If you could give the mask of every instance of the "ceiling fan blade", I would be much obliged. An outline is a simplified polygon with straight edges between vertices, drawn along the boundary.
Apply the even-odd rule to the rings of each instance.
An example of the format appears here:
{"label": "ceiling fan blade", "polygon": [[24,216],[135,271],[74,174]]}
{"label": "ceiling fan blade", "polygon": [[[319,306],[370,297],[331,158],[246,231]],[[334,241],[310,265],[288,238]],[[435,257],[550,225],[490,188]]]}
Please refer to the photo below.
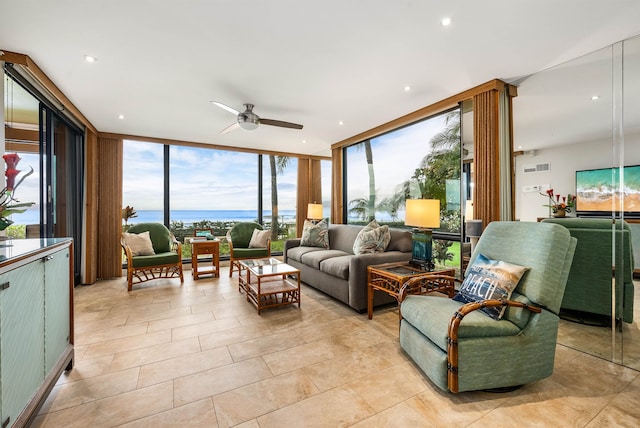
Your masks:
{"label": "ceiling fan blade", "polygon": [[239,111],[230,107],[223,103],[215,101],[211,101],[211,103],[227,111],[236,115],[240,114],[239,113]]}
{"label": "ceiling fan blade", "polygon": [[221,131],[220,130],[220,134],[224,134],[223,135],[231,132],[235,130],[240,128],[240,127],[237,121],[227,127]]}
{"label": "ceiling fan blade", "polygon": [[296,129],[302,129],[303,125],[283,121],[268,119],[260,118],[260,124],[275,126]]}

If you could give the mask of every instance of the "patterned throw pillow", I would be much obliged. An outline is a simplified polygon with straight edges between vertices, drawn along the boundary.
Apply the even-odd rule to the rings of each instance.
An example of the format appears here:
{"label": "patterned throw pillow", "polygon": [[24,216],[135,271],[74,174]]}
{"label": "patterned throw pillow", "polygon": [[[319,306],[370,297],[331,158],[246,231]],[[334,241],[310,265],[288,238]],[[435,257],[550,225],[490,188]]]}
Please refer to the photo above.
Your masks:
{"label": "patterned throw pillow", "polygon": [[132,233],[123,233],[123,237],[126,245],[131,249],[133,257],[134,256],[154,255],[155,254],[150,237],[150,231],[146,231],[140,234]]}
{"label": "patterned throw pillow", "polygon": [[264,230],[254,229],[252,235],[251,240],[250,238],[249,248],[266,248],[271,232],[270,230]]}
{"label": "patterned throw pillow", "polygon": [[300,244],[301,246],[314,247],[329,249],[329,244],[328,227],[326,222],[324,219],[316,224],[308,220],[305,220]]}
{"label": "patterned throw pillow", "polygon": [[[469,270],[469,272],[462,284],[458,293],[455,295],[454,300],[465,303],[474,302],[491,299],[501,299],[508,300],[522,277],[529,268],[501,261],[489,259],[480,253]],[[481,308],[481,310],[491,317],[497,320],[502,317],[506,308],[504,307]]]}
{"label": "patterned throw pillow", "polygon": [[385,251],[390,242],[391,237],[389,229],[387,225],[381,226],[374,219],[366,226],[360,230],[354,242],[353,249],[354,254],[377,253]]}

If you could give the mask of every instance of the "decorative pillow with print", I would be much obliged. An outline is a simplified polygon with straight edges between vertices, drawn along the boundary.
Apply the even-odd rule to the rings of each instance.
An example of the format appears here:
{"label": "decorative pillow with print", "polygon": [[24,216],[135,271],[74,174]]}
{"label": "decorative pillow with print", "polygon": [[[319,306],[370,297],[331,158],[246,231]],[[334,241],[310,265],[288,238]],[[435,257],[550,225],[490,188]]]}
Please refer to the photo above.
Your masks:
{"label": "decorative pillow with print", "polygon": [[354,254],[377,253],[385,251],[390,242],[391,237],[388,225],[380,226],[375,219],[374,219],[359,232],[354,242],[353,249]]}
{"label": "decorative pillow with print", "polygon": [[249,248],[266,248],[271,232],[270,230],[265,230],[253,229],[252,236],[249,244]]}
{"label": "decorative pillow with print", "polygon": [[134,256],[156,255],[155,254],[150,237],[150,231],[146,231],[138,234],[134,233],[123,233],[123,237],[126,245],[131,249],[133,257]]}
{"label": "decorative pillow with print", "polygon": [[[476,302],[491,299],[498,299],[508,300],[523,276],[530,268],[501,261],[490,259],[480,253],[475,260],[462,284],[458,293],[454,296],[454,300],[465,303]],[[491,317],[497,320],[503,316],[506,307],[489,307],[480,309]]]}
{"label": "decorative pillow with print", "polygon": [[309,220],[305,220],[301,239],[300,246],[317,247],[328,249],[329,247],[329,239],[327,222],[324,219],[316,224]]}

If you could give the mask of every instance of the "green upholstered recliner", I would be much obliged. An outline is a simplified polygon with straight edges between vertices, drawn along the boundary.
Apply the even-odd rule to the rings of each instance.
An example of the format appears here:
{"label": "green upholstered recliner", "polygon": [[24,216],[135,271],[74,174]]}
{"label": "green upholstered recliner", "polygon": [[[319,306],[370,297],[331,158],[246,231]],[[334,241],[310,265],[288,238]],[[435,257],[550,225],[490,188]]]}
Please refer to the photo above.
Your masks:
{"label": "green upholstered recliner", "polygon": [[143,282],[159,278],[166,278],[179,277],[181,283],[184,282],[183,274],[181,245],[167,227],[160,223],[140,223],[131,226],[127,232],[137,234],[149,231],[150,237],[155,255],[133,256],[131,249],[126,244],[124,238],[121,238],[121,245],[125,252],[127,259],[127,278],[128,290],[131,291],[134,282]]}
{"label": "green upholstered recliner", "polygon": [[263,228],[260,224],[253,222],[241,222],[236,224],[227,232],[227,240],[229,244],[230,258],[229,277],[232,276],[234,269],[240,272],[240,268],[239,261],[243,259],[253,259],[270,257],[270,250],[271,242],[269,238],[266,248],[248,248],[254,229],[263,230]]}
{"label": "green upholstered recliner", "polygon": [[[619,221],[614,224],[611,219],[581,218],[555,218],[543,220],[546,222],[559,224],[567,228],[572,236],[578,240],[573,263],[568,279],[564,297],[561,306],[561,316],[573,320],[577,317],[586,319],[591,314],[601,315],[606,320],[610,320],[612,312],[612,281],[615,281],[616,298],[617,308],[615,317],[629,323],[633,322],[634,287],[633,280],[633,251],[631,241],[631,232],[628,223]],[[612,267],[621,274],[614,278]],[[614,244],[616,249],[616,258],[612,261]]]}
{"label": "green upholstered recliner", "polygon": [[[470,262],[471,266],[480,253],[492,259],[529,267],[509,300],[504,302],[507,307],[503,319],[495,320],[479,311],[480,303],[462,303],[437,295],[401,295],[401,308],[400,345],[426,375],[441,389],[456,392],[514,387],[542,379],[552,374],[554,363],[559,318],[558,314],[576,243],[565,228],[554,224],[526,222],[492,222],[487,226],[473,252]],[[504,304],[498,300],[483,301],[496,306]]]}

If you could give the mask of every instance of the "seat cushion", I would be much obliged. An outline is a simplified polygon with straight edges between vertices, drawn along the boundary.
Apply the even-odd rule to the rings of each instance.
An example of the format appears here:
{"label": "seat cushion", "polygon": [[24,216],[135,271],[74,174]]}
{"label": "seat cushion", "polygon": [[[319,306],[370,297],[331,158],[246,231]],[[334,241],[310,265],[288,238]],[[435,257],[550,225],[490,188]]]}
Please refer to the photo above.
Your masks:
{"label": "seat cushion", "polygon": [[264,248],[235,248],[234,246],[233,253],[233,258],[236,259],[259,258],[267,257],[269,253],[268,254],[268,249]]}
{"label": "seat cushion", "polygon": [[316,269],[320,269],[321,262],[328,259],[336,257],[344,256],[349,254],[339,250],[324,250],[318,251],[308,252],[302,256],[301,262]]}
{"label": "seat cushion", "polygon": [[135,268],[155,266],[169,264],[177,264],[180,260],[180,256],[175,252],[167,252],[163,253],[159,253],[154,255],[142,256],[137,256],[132,258],[132,266]]}
{"label": "seat cushion", "polygon": [[294,247],[287,250],[287,258],[297,261],[302,263],[302,257],[306,254],[310,252],[319,251],[325,251],[323,248],[315,247],[297,246],[299,247]]}
{"label": "seat cushion", "polygon": [[349,280],[349,272],[350,262],[353,257],[353,255],[346,254],[341,256],[333,257],[322,260],[320,264],[320,270],[325,273],[345,280]]}
{"label": "seat cushion", "polygon": [[[448,326],[452,317],[462,304],[454,300],[443,297],[430,295],[413,295],[407,297],[402,303],[401,308],[402,318],[443,350],[447,350],[447,342]],[[500,320],[495,320],[478,311],[473,311],[465,316],[461,322],[458,332],[458,338],[492,337],[503,336],[513,336],[519,334],[521,330],[517,325],[506,319]]]}

